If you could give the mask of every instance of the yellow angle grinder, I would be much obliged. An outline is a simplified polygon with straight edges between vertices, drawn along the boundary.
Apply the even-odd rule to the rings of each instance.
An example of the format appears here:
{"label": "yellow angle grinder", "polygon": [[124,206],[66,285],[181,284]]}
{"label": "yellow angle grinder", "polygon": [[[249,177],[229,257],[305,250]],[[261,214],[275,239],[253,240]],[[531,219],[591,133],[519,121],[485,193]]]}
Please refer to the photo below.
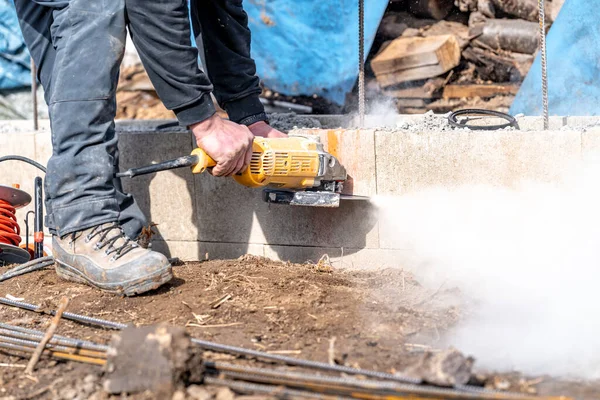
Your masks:
{"label": "yellow angle grinder", "polygon": [[[339,207],[343,185],[347,178],[346,170],[335,157],[323,150],[323,146],[317,136],[291,136],[287,138],[277,138],[271,139],[258,137],[254,139],[252,159],[249,168],[234,176],[235,180],[242,185],[253,188],[264,188],[263,199],[268,202],[304,206],[327,207]],[[216,162],[201,149],[197,148],[188,156],[143,167],[131,169],[117,174],[116,177],[133,177],[183,167],[191,167],[193,173],[198,174],[203,172],[208,168],[216,166]]]}

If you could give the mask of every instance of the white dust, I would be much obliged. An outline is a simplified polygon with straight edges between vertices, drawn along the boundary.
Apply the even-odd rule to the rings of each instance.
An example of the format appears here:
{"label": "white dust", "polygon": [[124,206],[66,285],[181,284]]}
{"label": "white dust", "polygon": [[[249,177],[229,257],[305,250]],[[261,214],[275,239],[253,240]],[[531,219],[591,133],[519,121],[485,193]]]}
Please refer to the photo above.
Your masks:
{"label": "white dust", "polygon": [[518,370],[529,374],[584,378],[600,378],[600,166],[582,166],[560,185],[524,183],[512,190],[487,186],[467,186],[451,189],[436,188],[396,197],[382,197],[374,200],[380,209],[381,236],[389,238],[385,246],[403,250],[401,263],[413,272],[422,283],[433,289],[456,287],[468,301],[463,320],[445,339],[448,343],[477,358],[477,366],[498,371]]}

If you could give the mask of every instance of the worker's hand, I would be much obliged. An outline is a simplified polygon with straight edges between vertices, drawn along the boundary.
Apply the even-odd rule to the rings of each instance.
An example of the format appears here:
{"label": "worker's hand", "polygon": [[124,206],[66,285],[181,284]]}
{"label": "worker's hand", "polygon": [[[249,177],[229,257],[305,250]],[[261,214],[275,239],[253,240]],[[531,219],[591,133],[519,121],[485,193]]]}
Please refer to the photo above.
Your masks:
{"label": "worker's hand", "polygon": [[273,128],[264,121],[260,121],[248,126],[250,130],[254,136],[269,138],[285,138],[289,136]]}
{"label": "worker's hand", "polygon": [[216,161],[217,165],[213,168],[211,173],[216,176],[230,176],[244,171],[250,163],[252,155],[252,145],[254,137],[248,127],[225,120],[215,114],[207,120],[195,124],[190,127],[195,137],[198,147],[202,149],[212,158]]}

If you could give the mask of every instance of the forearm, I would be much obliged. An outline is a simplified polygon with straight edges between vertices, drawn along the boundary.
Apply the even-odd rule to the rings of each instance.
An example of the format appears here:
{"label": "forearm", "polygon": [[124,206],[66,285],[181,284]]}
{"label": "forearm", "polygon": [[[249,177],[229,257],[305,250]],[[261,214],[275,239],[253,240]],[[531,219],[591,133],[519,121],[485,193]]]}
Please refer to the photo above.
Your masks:
{"label": "forearm", "polygon": [[223,0],[192,0],[191,4],[193,25],[196,36],[201,36],[203,42],[208,74],[214,85],[214,92],[218,102],[228,113],[231,120],[248,125],[258,121],[266,120],[264,108],[259,99],[260,92],[259,79],[256,75],[256,65],[250,54],[251,33],[248,27],[248,18],[243,9],[241,1]]}
{"label": "forearm", "polygon": [[216,113],[210,94],[213,88],[207,76],[198,67],[198,52],[191,44],[191,33],[187,3],[183,0],[154,1],[142,0],[126,0],[130,33],[143,64],[159,96],[167,108],[174,111],[182,125],[188,126],[206,119]]}

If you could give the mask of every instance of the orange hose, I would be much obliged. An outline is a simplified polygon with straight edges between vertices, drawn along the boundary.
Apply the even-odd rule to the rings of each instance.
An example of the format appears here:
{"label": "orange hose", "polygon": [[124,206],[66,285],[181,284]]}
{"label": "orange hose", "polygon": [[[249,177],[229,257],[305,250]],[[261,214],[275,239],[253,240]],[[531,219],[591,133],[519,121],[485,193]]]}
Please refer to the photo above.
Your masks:
{"label": "orange hose", "polygon": [[18,246],[21,241],[20,232],[20,228],[17,222],[15,212],[15,208],[9,203],[3,200],[0,200],[0,243],[9,244],[9,245]]}

